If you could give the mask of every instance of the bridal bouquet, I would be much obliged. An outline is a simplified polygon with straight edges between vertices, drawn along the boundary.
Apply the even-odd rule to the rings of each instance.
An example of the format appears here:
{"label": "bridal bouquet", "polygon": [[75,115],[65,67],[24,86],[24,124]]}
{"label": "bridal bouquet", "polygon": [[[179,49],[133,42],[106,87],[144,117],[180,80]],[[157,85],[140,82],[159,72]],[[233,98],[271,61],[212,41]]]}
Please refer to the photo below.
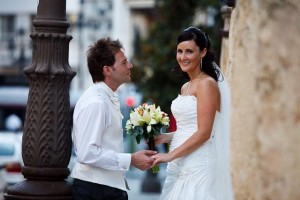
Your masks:
{"label": "bridal bouquet", "polygon": [[[127,134],[132,136],[135,137],[137,143],[139,144],[142,138],[148,141],[148,145],[150,150],[155,150],[155,144],[154,140],[155,136],[165,132],[169,125],[170,120],[168,116],[165,112],[161,111],[160,106],[156,107],[155,104],[149,105],[145,103],[132,110],[130,114],[130,118],[128,120],[126,124],[126,128]],[[159,171],[159,167],[158,165],[153,167],[153,172],[155,173]]]}

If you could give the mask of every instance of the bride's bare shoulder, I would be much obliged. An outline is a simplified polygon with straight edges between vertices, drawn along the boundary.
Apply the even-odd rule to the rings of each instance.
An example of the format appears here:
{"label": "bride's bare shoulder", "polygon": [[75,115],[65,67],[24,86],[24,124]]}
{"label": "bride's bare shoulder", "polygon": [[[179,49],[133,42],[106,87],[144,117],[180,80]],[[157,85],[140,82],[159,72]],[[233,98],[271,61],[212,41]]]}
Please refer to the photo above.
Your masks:
{"label": "bride's bare shoulder", "polygon": [[190,82],[187,82],[183,84],[181,88],[181,94],[184,94],[188,87],[189,83]]}
{"label": "bride's bare shoulder", "polygon": [[196,96],[201,95],[199,96],[207,95],[211,95],[213,94],[218,95],[219,91],[218,85],[216,81],[211,77],[210,76],[206,76],[201,79],[197,80],[196,85]]}
{"label": "bride's bare shoulder", "polygon": [[197,87],[217,87],[218,85],[216,81],[211,77],[207,75],[208,76],[203,77],[202,79],[198,79],[196,82]]}

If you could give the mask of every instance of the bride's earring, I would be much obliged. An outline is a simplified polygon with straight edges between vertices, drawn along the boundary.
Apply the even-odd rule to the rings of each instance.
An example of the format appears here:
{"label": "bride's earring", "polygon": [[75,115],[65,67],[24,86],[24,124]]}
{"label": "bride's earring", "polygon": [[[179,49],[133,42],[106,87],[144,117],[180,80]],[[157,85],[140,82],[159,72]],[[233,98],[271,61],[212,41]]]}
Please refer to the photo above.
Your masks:
{"label": "bride's earring", "polygon": [[202,59],[201,57],[200,64],[200,68],[202,71]]}

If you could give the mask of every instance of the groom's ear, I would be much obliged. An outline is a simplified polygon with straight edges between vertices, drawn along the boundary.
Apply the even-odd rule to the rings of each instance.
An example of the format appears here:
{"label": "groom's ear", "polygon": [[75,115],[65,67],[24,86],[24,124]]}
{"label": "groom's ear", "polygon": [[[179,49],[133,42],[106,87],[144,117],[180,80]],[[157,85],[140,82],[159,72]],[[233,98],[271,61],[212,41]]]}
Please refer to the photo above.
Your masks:
{"label": "groom's ear", "polygon": [[103,75],[106,77],[111,75],[111,70],[112,70],[110,66],[105,65],[103,68]]}

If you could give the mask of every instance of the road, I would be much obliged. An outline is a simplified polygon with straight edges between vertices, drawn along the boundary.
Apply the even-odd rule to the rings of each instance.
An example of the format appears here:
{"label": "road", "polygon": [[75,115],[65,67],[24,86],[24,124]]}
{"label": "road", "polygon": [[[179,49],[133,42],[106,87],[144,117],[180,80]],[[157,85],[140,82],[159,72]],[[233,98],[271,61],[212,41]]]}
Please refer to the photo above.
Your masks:
{"label": "road", "polygon": [[[160,193],[145,193],[141,192],[141,185],[143,181],[145,181],[146,176],[146,172],[144,172],[137,170],[132,170],[128,172],[127,177],[128,183],[131,189],[128,193],[129,200],[158,200],[159,198]],[[157,177],[159,183],[162,185],[164,178],[163,174],[164,168],[162,167]],[[0,200],[4,200],[3,195],[4,194],[0,192]]]}

